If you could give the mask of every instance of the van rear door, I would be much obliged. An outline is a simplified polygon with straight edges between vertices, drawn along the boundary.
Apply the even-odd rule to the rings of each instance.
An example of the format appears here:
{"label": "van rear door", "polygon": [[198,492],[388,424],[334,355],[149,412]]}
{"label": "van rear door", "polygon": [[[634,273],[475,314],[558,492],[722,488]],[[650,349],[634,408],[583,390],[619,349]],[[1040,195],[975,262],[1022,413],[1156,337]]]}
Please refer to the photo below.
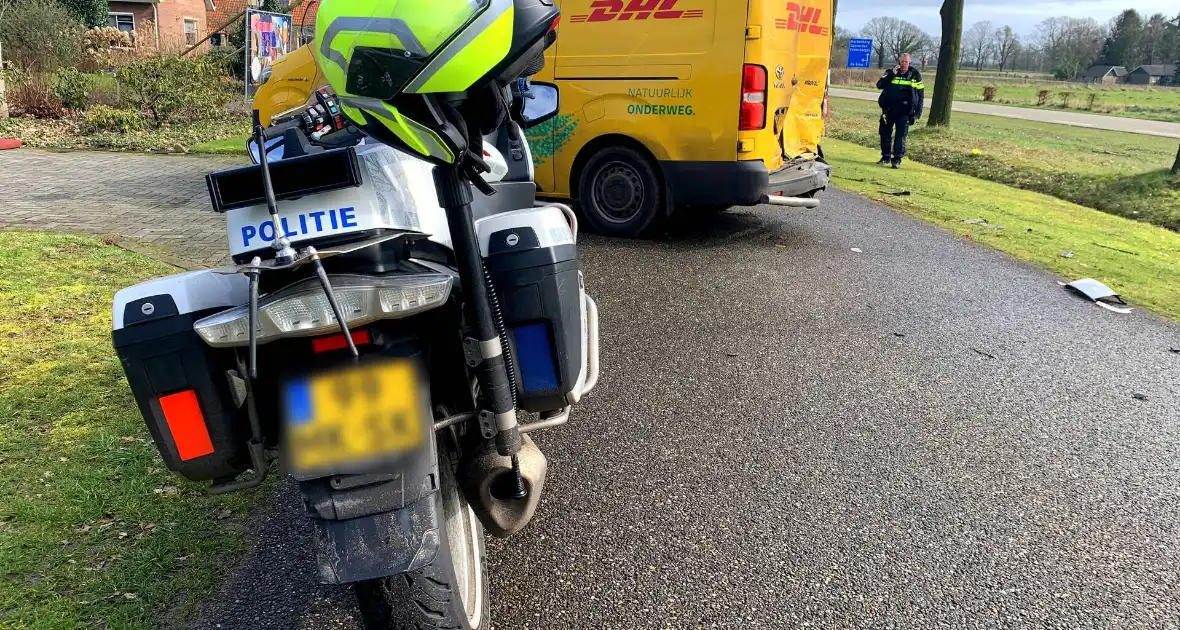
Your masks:
{"label": "van rear door", "polygon": [[[819,60],[826,71],[829,46],[824,45],[832,36],[831,0],[748,0],[745,64],[743,70],[742,113],[739,117],[739,159],[758,159],[764,162],[769,172],[774,173],[784,165],[783,131],[786,125],[788,110],[793,104],[804,108],[811,99],[800,98],[798,103],[793,103],[794,97],[805,87],[818,91],[822,103],[823,77],[814,78],[814,67]],[[817,50],[822,51],[822,57],[815,59]]]}

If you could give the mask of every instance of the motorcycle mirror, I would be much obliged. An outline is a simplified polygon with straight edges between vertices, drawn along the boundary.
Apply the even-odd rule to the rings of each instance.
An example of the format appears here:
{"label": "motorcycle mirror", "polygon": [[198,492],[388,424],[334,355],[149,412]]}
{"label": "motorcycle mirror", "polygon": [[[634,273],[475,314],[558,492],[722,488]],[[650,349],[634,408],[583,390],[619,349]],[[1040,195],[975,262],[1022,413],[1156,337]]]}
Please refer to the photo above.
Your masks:
{"label": "motorcycle mirror", "polygon": [[543,83],[531,83],[527,91],[523,92],[524,102],[524,110],[523,117],[526,128],[531,128],[552,119],[558,114],[560,106],[559,89],[555,85]]}
{"label": "motorcycle mirror", "polygon": [[[285,152],[285,145],[284,138],[280,136],[269,140],[265,141],[268,162],[271,163],[283,160]],[[246,144],[248,152],[253,163],[256,164],[260,163],[257,146],[252,140],[247,140]]]}

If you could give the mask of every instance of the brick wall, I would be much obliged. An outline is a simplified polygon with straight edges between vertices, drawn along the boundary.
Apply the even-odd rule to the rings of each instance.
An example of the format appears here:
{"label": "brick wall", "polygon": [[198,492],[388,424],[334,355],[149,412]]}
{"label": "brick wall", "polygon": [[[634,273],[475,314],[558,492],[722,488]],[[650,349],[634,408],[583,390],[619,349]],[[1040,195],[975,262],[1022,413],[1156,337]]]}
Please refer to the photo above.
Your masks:
{"label": "brick wall", "polygon": [[[160,44],[161,49],[183,49],[193,42],[198,41],[206,35],[206,6],[204,0],[162,0],[157,6],[157,10],[159,22]],[[185,32],[185,19],[196,20],[195,33],[190,39],[186,39]]]}
{"label": "brick wall", "polygon": [[108,13],[131,14],[134,19],[135,36],[139,45],[154,45],[154,38],[153,21],[154,17],[152,5],[144,3],[110,1]]}

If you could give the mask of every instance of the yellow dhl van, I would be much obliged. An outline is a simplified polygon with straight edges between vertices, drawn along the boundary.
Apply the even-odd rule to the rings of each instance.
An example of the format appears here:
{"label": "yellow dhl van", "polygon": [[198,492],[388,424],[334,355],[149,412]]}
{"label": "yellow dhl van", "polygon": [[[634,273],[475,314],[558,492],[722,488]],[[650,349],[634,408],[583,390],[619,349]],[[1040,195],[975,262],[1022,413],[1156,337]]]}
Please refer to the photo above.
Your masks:
{"label": "yellow dhl van", "polygon": [[752,205],[772,194],[807,195],[826,187],[829,172],[818,149],[833,27],[832,0],[557,0],[563,15],[557,43],[549,50],[545,68],[533,81],[554,83],[560,87],[560,116],[528,132],[537,165],[536,182],[545,195],[576,198],[586,218],[599,232],[632,237],[678,207]]}
{"label": "yellow dhl van", "polygon": [[[832,0],[557,0],[563,15],[557,44],[548,50],[545,68],[533,81],[556,84],[560,90],[560,116],[528,131],[536,165],[536,182],[544,196],[577,199],[585,217],[598,231],[619,236],[637,236],[659,219],[684,206],[721,207],[758,204],[768,195],[807,196],[827,186],[829,169],[819,150],[833,26]],[[266,123],[308,103],[314,90],[326,84],[308,45],[276,62],[269,79],[257,92],[254,103]]]}

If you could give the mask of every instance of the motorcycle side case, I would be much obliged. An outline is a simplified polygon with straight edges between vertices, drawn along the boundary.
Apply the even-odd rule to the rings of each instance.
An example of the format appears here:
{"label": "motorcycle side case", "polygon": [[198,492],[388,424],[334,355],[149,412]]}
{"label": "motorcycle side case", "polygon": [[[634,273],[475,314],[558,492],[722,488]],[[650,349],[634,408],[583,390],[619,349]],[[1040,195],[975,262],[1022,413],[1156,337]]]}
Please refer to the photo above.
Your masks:
{"label": "motorcycle side case", "polygon": [[518,403],[522,409],[536,413],[567,407],[585,368],[586,341],[583,280],[576,245],[568,222],[560,210],[549,207],[521,209],[489,216],[475,221],[483,256],[499,300],[518,386]]}
{"label": "motorcycle side case", "polygon": [[249,426],[245,411],[237,406],[228,371],[234,369],[233,352],[213,350],[193,330],[193,322],[207,315],[245,302],[248,298],[248,282],[244,276],[221,275],[205,270],[164,277],[121,290],[114,297],[112,341],[148,429],[167,467],[193,481],[205,481],[231,477],[249,468],[248,450]]}

